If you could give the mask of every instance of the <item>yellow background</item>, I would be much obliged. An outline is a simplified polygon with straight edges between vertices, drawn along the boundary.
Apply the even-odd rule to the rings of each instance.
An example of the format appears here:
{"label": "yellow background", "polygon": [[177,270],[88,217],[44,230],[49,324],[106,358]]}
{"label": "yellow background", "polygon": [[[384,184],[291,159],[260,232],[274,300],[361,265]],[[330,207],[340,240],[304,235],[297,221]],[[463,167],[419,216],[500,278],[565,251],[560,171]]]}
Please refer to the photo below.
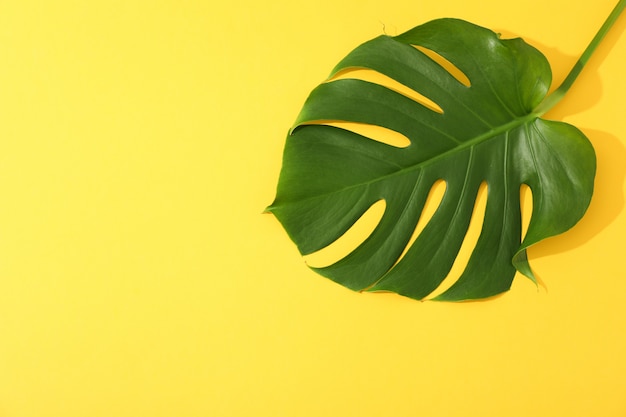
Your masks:
{"label": "yellow background", "polygon": [[546,286],[538,288],[518,275],[510,292],[487,302],[452,304],[413,301],[392,294],[356,294],[310,272],[274,217],[260,213],[273,199],[286,133],[307,95],[353,47],[384,32],[395,35],[436,17],[460,17],[511,36],[521,36],[544,52],[553,65],[555,82],[563,78],[613,7],[615,1],[528,0],[521,2],[448,0],[247,1],[24,1],[2,1],[0,12],[0,417],[147,416],[330,416],[335,417],[414,416],[626,416],[626,302],[624,180],[626,169],[626,77],[626,16],[622,16],[566,98],[548,117],[575,124],[589,136],[598,154],[597,188],[587,216],[568,233],[544,242],[530,251],[531,262]]}

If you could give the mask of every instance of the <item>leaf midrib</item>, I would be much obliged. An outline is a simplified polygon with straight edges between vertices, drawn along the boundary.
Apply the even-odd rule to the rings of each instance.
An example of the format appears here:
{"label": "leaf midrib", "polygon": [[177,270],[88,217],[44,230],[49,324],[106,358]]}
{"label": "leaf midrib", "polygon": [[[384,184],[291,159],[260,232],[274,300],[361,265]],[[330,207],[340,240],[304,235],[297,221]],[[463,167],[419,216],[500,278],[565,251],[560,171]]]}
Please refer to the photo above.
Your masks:
{"label": "leaf midrib", "polygon": [[[350,185],[337,190],[313,196],[295,201],[297,203],[320,198],[343,192],[357,187],[368,186],[387,179],[406,174],[413,171],[425,168],[450,155],[483,142],[489,141],[503,133],[510,131],[518,127],[529,123],[539,118],[537,112],[528,113],[530,114],[515,118],[509,122],[488,131],[472,139],[466,141],[440,154],[426,160],[371,180]],[[271,206],[267,208],[270,209],[275,206]],[[289,204],[289,202],[284,203]]]}

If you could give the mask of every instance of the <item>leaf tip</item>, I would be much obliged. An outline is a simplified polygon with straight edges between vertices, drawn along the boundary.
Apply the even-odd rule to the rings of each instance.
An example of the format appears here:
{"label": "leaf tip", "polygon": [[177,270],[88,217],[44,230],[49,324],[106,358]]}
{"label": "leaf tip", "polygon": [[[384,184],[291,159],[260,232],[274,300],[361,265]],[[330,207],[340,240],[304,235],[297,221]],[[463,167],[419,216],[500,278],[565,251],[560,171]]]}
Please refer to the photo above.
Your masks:
{"label": "leaf tip", "polygon": [[273,213],[273,211],[275,207],[272,202],[272,204],[271,204],[264,208],[261,214],[269,214]]}
{"label": "leaf tip", "polygon": [[528,261],[527,252],[525,248],[517,252],[514,256],[512,260],[513,265],[516,269],[519,272],[531,280],[537,286],[539,285],[538,281],[532,270]]}

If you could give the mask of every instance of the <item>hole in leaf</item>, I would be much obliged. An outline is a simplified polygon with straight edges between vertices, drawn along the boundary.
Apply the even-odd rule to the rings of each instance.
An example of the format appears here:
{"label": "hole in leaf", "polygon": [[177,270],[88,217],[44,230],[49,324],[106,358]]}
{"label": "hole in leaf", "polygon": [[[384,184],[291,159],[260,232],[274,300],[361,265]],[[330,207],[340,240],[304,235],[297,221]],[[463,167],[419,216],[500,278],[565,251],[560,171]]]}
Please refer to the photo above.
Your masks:
{"label": "hole in leaf", "polygon": [[350,229],[331,244],[311,254],[306,255],[304,258],[307,265],[314,267],[323,267],[331,265],[347,256],[352,252],[364,241],[371,235],[382,218],[385,210],[386,204],[384,200],[380,200],[375,203],[352,225]]}
{"label": "hole in leaf", "polygon": [[525,237],[529,226],[532,213],[533,206],[532,191],[528,185],[522,184],[520,188],[520,205],[521,209],[522,231],[522,242]]}
{"label": "hole in leaf", "polygon": [[346,130],[351,131],[367,138],[373,140],[392,146],[399,148],[406,148],[411,144],[410,140],[403,134],[393,130],[380,126],[367,124],[363,123],[343,121],[323,120],[310,122],[305,124],[325,125],[337,127]]}
{"label": "hole in leaf", "polygon": [[426,55],[441,66],[447,71],[460,83],[467,87],[470,87],[471,83],[468,77],[456,66],[451,62],[436,52],[430,49],[417,45],[412,45],[418,50]]}
{"label": "hole in leaf", "polygon": [[[533,209],[533,199],[532,190],[527,184],[522,184],[520,187],[520,198],[521,220],[522,224],[521,237],[521,242],[525,239],[531,220]],[[542,287],[546,290],[548,289],[546,285],[536,271],[533,271],[533,274],[538,285]],[[533,248],[529,248],[530,251]]]}
{"label": "hole in leaf", "polygon": [[482,228],[484,220],[486,208],[488,192],[488,186],[486,182],[482,182],[479,188],[468,230],[457,256],[449,273],[439,286],[429,295],[429,299],[441,294],[451,287],[460,277],[468,263],[471,255],[478,241]]}
{"label": "hole in leaf", "polygon": [[440,204],[445,193],[447,186],[446,182],[442,180],[437,180],[430,190],[424,208],[413,233],[406,246],[396,263],[397,263],[402,259],[433,216]]}
{"label": "hole in leaf", "polygon": [[362,68],[343,70],[337,74],[328,81],[330,82],[342,79],[357,79],[378,84],[388,88],[413,100],[427,108],[438,113],[442,114],[443,112],[442,108],[432,100],[407,86],[397,81],[392,78],[374,70]]}

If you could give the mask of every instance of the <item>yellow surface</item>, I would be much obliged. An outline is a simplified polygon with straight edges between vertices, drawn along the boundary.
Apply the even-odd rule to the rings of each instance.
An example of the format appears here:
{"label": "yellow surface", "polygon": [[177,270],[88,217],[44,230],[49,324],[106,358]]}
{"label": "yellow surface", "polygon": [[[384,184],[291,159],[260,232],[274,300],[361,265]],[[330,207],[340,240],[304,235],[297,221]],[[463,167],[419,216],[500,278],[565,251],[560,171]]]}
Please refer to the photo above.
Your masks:
{"label": "yellow surface", "polygon": [[578,125],[590,138],[598,154],[597,190],[586,218],[570,232],[530,250],[531,261],[546,288],[517,276],[511,292],[488,302],[455,304],[421,303],[390,294],[355,294],[309,271],[274,217],[260,213],[273,200],[285,135],[309,92],[351,48],[382,33],[397,34],[435,17],[461,17],[511,36],[520,35],[547,54],[559,82],[613,7],[614,0],[579,2],[569,0],[483,1],[270,1],[3,1],[0,17],[0,417],[329,416],[333,417],[416,416],[597,416],[626,416],[626,273],[624,269],[626,122],[624,115],[626,51],[626,15],[621,18],[565,100],[548,116]]}

